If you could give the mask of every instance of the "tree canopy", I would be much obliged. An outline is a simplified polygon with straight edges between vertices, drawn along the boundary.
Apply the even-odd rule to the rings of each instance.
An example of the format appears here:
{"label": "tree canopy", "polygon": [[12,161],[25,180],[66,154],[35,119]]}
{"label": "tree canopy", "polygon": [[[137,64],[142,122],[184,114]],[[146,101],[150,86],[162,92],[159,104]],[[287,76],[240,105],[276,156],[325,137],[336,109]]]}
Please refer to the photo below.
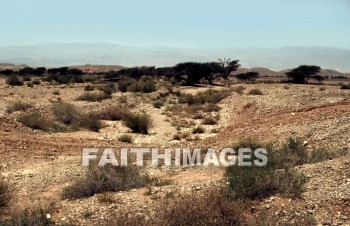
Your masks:
{"label": "tree canopy", "polygon": [[293,79],[291,80],[293,83],[302,84],[308,84],[308,82],[310,78],[314,78],[319,79],[318,74],[321,70],[322,69],[318,66],[310,65],[302,65],[298,67],[289,72],[286,73],[287,77]]}

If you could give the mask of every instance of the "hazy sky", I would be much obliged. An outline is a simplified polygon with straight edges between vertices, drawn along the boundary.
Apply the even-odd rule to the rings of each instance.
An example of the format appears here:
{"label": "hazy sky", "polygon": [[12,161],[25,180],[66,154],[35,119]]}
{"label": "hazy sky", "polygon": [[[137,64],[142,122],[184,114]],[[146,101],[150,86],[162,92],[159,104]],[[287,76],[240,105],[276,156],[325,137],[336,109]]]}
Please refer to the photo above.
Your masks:
{"label": "hazy sky", "polygon": [[290,46],[306,46],[333,47],[350,49],[350,0],[215,0],[209,1],[199,0],[69,0],[0,0],[0,46],[58,42],[77,42],[82,43],[101,42],[135,46],[211,47],[249,47],[274,48]]}

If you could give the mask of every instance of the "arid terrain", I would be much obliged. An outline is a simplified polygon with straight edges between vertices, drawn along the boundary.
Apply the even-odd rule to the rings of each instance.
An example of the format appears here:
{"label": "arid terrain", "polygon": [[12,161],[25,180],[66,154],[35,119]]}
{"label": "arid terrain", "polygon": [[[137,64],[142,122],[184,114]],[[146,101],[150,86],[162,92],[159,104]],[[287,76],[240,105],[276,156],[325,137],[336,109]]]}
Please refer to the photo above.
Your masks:
{"label": "arid terrain", "polygon": [[[114,91],[110,98],[95,102],[76,100],[85,93],[87,84],[97,87],[101,84],[88,83],[56,84],[43,81],[34,87],[6,85],[6,77],[1,77],[0,82],[0,164],[2,176],[14,188],[13,197],[7,207],[1,210],[1,215],[4,219],[16,211],[40,207],[50,209],[50,216],[56,225],[95,225],[104,224],[118,212],[125,211],[132,215],[148,219],[158,212],[154,209],[162,201],[188,193],[200,193],[213,186],[226,184],[225,167],[190,167],[186,168],[146,167],[149,174],[170,182],[157,186],[149,186],[108,193],[109,202],[100,197],[107,194],[96,194],[90,197],[75,199],[62,198],[62,191],[83,176],[86,169],[82,166],[81,157],[82,148],[93,147],[103,148],[108,147],[118,149],[124,147],[197,147],[218,149],[231,146],[244,138],[252,138],[279,147],[290,137],[299,139],[309,153],[322,148],[332,151],[350,150],[350,89],[341,89],[337,84],[307,85],[276,83],[250,83],[224,82],[220,85],[180,86],[172,86],[168,81],[157,80],[157,90],[149,93],[139,93]],[[293,219],[306,214],[314,218],[317,225],[350,225],[350,155],[346,154],[315,163],[306,163],[294,167],[297,171],[306,174],[307,180],[304,191],[299,198],[291,198],[278,194],[249,202],[244,214],[247,219],[264,215],[264,218],[277,219],[270,222],[287,222],[293,225]],[[153,125],[147,134],[134,133],[120,120],[102,120],[102,128],[97,132],[84,129],[73,131],[55,132],[29,128],[17,120],[23,115],[35,111],[49,119],[53,117],[51,109],[54,104],[61,102],[74,104],[81,112],[101,112],[111,107],[125,108],[135,112],[144,112],[150,115]],[[179,93],[196,95],[209,89],[224,93],[227,96],[215,104],[220,107],[214,111],[178,109]],[[8,112],[9,105],[19,101],[31,104],[30,108],[24,110]],[[119,138],[123,135],[130,135],[133,143],[122,142]],[[248,95],[253,88],[263,92],[258,95]],[[165,102],[156,108],[154,102],[161,99]],[[195,134],[194,128],[200,128],[204,130]],[[202,123],[206,118],[210,123]],[[92,93],[101,92],[96,89]]]}

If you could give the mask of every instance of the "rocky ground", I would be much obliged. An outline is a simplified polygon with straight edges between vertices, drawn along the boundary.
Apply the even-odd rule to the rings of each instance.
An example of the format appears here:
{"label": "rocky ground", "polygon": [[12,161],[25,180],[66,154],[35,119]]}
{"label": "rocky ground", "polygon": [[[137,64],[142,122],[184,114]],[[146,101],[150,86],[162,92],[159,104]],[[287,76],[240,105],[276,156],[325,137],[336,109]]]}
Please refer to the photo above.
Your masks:
{"label": "rocky ground", "polygon": [[[322,147],[334,150],[345,148],[350,149],[350,90],[340,90],[338,86],[324,86],[326,90],[320,91],[320,86],[312,85],[254,84],[243,85],[247,88],[242,96],[234,92],[228,97],[219,103],[221,107],[219,125],[207,127],[206,133],[198,135],[197,139],[190,141],[173,141],[173,137],[177,132],[168,116],[164,114],[165,108],[155,109],[150,99],[156,99],[158,94],[148,94],[144,97],[128,94],[128,101],[150,114],[155,124],[149,135],[133,135],[119,122],[105,122],[108,126],[97,132],[82,131],[69,133],[48,133],[27,128],[16,121],[17,113],[8,114],[5,109],[11,102],[20,100],[33,103],[37,109],[45,112],[53,102],[61,100],[73,103],[85,110],[103,109],[117,102],[120,93],[113,94],[113,98],[99,103],[75,101],[76,97],[84,92],[83,85],[51,85],[44,83],[34,88],[24,87],[8,87],[2,78],[0,84],[0,163],[3,175],[15,188],[16,192],[10,208],[4,211],[5,216],[11,209],[24,209],[28,207],[54,205],[56,209],[51,213],[54,221],[59,224],[70,223],[80,225],[91,225],[102,224],[110,214],[124,208],[141,215],[152,215],[151,208],[167,196],[176,196],[185,192],[200,192],[211,185],[223,183],[224,168],[149,169],[150,173],[165,179],[170,179],[173,183],[159,187],[144,188],[110,194],[116,201],[112,203],[99,202],[99,195],[84,199],[74,200],[61,200],[62,189],[84,174],[84,169],[81,164],[81,148],[86,147],[115,147],[148,146],[171,147],[184,145],[192,147],[212,147],[217,149],[229,146],[244,137],[252,137],[279,145],[289,137],[300,137],[310,151]],[[270,215],[292,220],[294,216],[306,213],[314,216],[318,224],[327,225],[350,225],[350,155],[323,162],[299,166],[297,169],[305,173],[309,179],[301,199],[288,199],[281,196],[274,196],[257,203],[251,208],[268,211]],[[126,144],[117,140],[118,136],[126,133],[131,134],[134,139],[134,144]],[[245,95],[252,88],[259,88],[264,94],[257,96]],[[182,92],[194,93],[208,88],[189,88],[181,88]],[[52,93],[57,90],[61,93],[58,97]],[[208,132],[213,128],[217,129],[217,133]],[[201,123],[194,120],[195,125]]]}

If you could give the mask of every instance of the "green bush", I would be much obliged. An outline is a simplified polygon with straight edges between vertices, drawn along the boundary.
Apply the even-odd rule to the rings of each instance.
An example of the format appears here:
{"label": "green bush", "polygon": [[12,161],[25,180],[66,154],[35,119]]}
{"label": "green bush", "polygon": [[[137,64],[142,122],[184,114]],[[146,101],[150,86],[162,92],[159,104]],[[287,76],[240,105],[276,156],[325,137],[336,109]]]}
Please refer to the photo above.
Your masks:
{"label": "green bush", "polygon": [[26,103],[21,101],[17,101],[15,102],[14,102],[8,105],[6,111],[8,113],[12,113],[18,111],[24,111],[33,107],[33,105],[29,103]]}
{"label": "green bush", "polygon": [[152,126],[152,121],[149,115],[145,114],[140,114],[128,113],[123,119],[124,122],[126,126],[132,130],[132,132],[137,133],[148,134],[149,130]]}
{"label": "green bush", "polygon": [[6,81],[6,84],[14,86],[23,86],[24,82],[23,84],[23,80],[22,82],[17,75],[12,75],[8,77]]}
{"label": "green bush", "polygon": [[164,107],[165,101],[162,99],[158,100],[157,100],[153,102],[153,106],[156,108],[161,108],[163,105]]}
{"label": "green bush", "polygon": [[283,194],[290,197],[299,197],[304,190],[304,186],[307,180],[303,174],[300,174],[290,167],[307,162],[306,152],[304,148],[298,140],[290,138],[282,147],[280,150],[275,150],[271,144],[262,144],[252,139],[245,139],[233,145],[233,149],[237,151],[240,148],[250,148],[254,150],[258,148],[265,148],[267,151],[268,162],[266,166],[241,166],[235,165],[231,166],[226,169],[226,174],[228,181],[228,191],[234,199],[261,199],[277,193]]}
{"label": "green bush", "polygon": [[122,142],[128,143],[132,143],[133,141],[131,136],[129,135],[123,135],[119,137],[118,140]]}
{"label": "green bush", "polygon": [[92,163],[86,172],[84,177],[78,180],[73,184],[65,188],[62,194],[63,198],[70,199],[76,199],[88,197],[92,196],[99,193],[108,192],[112,192],[123,191],[142,187],[153,181],[140,167],[133,165],[123,166],[113,166],[109,164],[103,167],[99,167],[96,163]]}
{"label": "green bush", "polygon": [[108,99],[112,98],[112,96],[105,93],[85,93],[83,94],[76,99],[77,101],[81,101],[96,102],[100,102],[106,99]]}
{"label": "green bush", "polygon": [[118,82],[118,90],[122,92],[127,92],[128,90],[128,86],[129,86],[137,81],[133,80],[134,79],[125,79]]}

